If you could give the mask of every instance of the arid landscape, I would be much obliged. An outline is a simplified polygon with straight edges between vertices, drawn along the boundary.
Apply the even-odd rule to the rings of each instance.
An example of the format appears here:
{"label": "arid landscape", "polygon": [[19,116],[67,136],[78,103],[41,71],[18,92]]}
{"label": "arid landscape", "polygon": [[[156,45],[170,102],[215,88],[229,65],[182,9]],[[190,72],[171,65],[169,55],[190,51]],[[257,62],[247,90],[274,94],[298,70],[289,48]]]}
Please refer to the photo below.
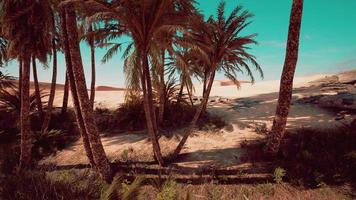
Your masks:
{"label": "arid landscape", "polygon": [[[241,160],[246,152],[241,146],[247,141],[257,141],[265,139],[267,131],[271,129],[276,105],[278,98],[278,81],[264,81],[253,84],[249,83],[243,84],[239,90],[235,85],[227,86],[216,86],[212,88],[208,112],[219,117],[227,123],[222,130],[214,131],[195,131],[183,150],[184,157],[177,162],[178,166],[195,167],[237,167],[245,163]],[[291,132],[302,128],[323,129],[334,128],[350,122],[356,117],[355,112],[343,112],[342,108],[336,108],[336,110],[313,103],[308,103],[305,99],[316,97],[321,95],[332,96],[340,92],[349,92],[355,99],[356,87],[352,84],[344,84],[338,83],[338,87],[327,84],[337,84],[327,80],[334,75],[315,75],[310,77],[297,77],[294,83],[293,102],[288,119],[287,128]],[[144,162],[154,161],[150,147],[150,143],[147,133],[135,131],[113,136],[109,133],[102,140],[105,151],[112,162],[122,161],[123,152],[129,151],[130,160]],[[81,141],[77,141],[67,148],[41,161],[42,164],[68,165],[89,164]],[[96,91],[96,100],[95,104],[97,107],[114,108],[124,101],[124,91],[100,91]],[[179,141],[174,137],[179,137],[181,130],[175,130],[170,133],[174,138],[160,137],[162,152],[168,154]],[[60,106],[63,98],[61,89],[56,94],[55,105]],[[356,82],[356,71],[349,71],[350,83]],[[201,94],[200,88],[196,87],[196,93]],[[352,108],[354,109],[356,105],[356,100]]]}
{"label": "arid landscape", "polygon": [[200,200],[261,200],[266,199],[289,200],[356,200],[356,51],[355,44],[356,28],[350,26],[356,19],[352,8],[356,7],[356,2],[287,0],[261,1],[146,0],[1,0],[0,5],[0,200]]}

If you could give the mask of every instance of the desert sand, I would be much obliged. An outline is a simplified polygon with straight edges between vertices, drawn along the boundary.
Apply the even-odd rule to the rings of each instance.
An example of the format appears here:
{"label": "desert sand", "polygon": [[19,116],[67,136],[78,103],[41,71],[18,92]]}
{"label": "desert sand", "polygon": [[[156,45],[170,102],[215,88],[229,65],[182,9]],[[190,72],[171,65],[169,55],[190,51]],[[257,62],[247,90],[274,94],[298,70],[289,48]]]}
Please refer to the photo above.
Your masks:
{"label": "desert sand", "polygon": [[[234,86],[214,86],[211,92],[211,96],[217,96],[231,99],[231,102],[215,102],[210,104],[208,110],[211,114],[220,116],[227,122],[228,126],[224,129],[218,132],[195,131],[189,139],[182,152],[186,156],[177,160],[176,164],[180,166],[191,167],[204,167],[208,166],[225,167],[235,167],[239,166],[243,163],[241,159],[244,155],[245,150],[241,146],[245,141],[260,140],[266,137],[265,132],[271,127],[278,97],[279,81],[261,81],[254,84],[244,83],[239,90]],[[289,132],[299,128],[305,127],[314,128],[330,128],[341,125],[345,120],[349,120],[356,116],[348,115],[341,121],[335,120],[336,112],[324,109],[312,104],[302,104],[295,101],[296,99],[309,96],[330,93],[330,91],[322,91],[320,86],[314,85],[313,81],[323,78],[328,75],[323,74],[311,76],[294,78],[294,86],[293,100],[287,126]],[[151,144],[145,132],[135,133],[128,133],[102,138],[103,145],[108,156],[111,161],[122,160],[124,150],[131,160],[144,161],[153,161],[152,154]],[[41,164],[71,165],[88,163],[80,140],[79,140],[64,150],[41,161]],[[114,108],[123,102],[123,91],[100,91],[96,93],[96,106],[102,106],[110,108]],[[163,153],[166,154],[174,149],[183,130],[177,130],[174,137],[170,139],[162,136],[160,142]],[[59,91],[56,96],[56,104],[60,106],[62,97],[62,91]],[[195,95],[198,97],[202,90],[201,86],[197,86]]]}

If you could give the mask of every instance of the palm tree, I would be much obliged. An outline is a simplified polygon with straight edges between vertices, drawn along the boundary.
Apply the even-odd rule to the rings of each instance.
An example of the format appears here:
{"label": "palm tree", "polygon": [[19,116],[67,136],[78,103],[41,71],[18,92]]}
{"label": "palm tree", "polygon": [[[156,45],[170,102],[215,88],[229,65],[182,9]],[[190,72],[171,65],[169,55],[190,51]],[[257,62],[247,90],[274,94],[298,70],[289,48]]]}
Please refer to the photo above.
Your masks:
{"label": "palm tree", "polygon": [[[74,81],[74,77],[73,73],[69,73],[68,69],[72,69],[71,55],[70,54],[66,24],[65,9],[63,8],[60,12],[61,22],[62,36],[61,38],[64,52],[67,69],[66,72],[66,80],[67,84],[66,88],[70,87],[74,106],[74,109],[78,126],[82,139],[84,148],[90,164],[94,167],[95,165],[87,131],[86,131],[79,103],[76,86]],[[68,102],[68,91],[66,97],[66,102]]]}
{"label": "palm tree", "polygon": [[44,118],[42,104],[40,89],[37,75],[36,58],[34,57],[32,57],[32,61],[33,75],[35,89],[36,99],[37,108],[39,115],[41,123],[43,123]]}
{"label": "palm tree", "polygon": [[41,132],[43,133],[47,133],[49,125],[51,119],[52,111],[54,100],[56,87],[57,71],[57,55],[56,32],[55,16],[54,10],[53,8],[51,18],[50,18],[52,22],[52,29],[53,27],[52,33],[53,31],[52,38],[52,50],[53,56],[52,54],[53,64],[53,68],[51,85],[49,98],[47,108],[46,114],[43,120],[43,123],[41,128]]}
{"label": "palm tree", "polygon": [[66,71],[65,80],[64,89],[62,90],[64,90],[63,94],[63,98],[61,110],[61,115],[64,116],[66,114],[68,106],[69,89],[69,82],[67,73]]}
{"label": "palm tree", "polygon": [[[155,0],[140,0],[136,1],[126,0],[120,0],[114,1],[108,4],[104,3],[100,4],[98,3],[95,4],[99,11],[95,16],[104,19],[115,19],[118,21],[119,25],[123,27],[124,33],[132,38],[136,52],[137,63],[140,68],[140,78],[144,99],[144,107],[148,131],[152,142],[154,155],[160,165],[164,165],[157,136],[157,127],[156,118],[153,105],[152,84],[149,61],[149,53],[151,48],[154,44],[155,39],[162,30],[174,29],[176,30],[185,26],[188,20],[195,10],[193,5],[194,1],[192,0],[165,0],[161,1]],[[92,3],[90,6],[95,7]]]}
{"label": "palm tree", "polygon": [[0,5],[2,26],[2,33],[9,43],[7,50],[8,57],[11,58],[17,59],[22,62],[21,97],[21,145],[20,168],[31,167],[31,149],[32,145],[31,138],[31,130],[29,118],[29,110],[30,106],[29,95],[29,82],[31,57],[35,57],[42,62],[46,62],[47,56],[50,51],[50,37],[52,29],[52,23],[48,20],[51,13],[51,9],[48,1],[44,0],[34,1],[17,0],[19,1],[7,0],[3,0]]}
{"label": "palm tree", "polygon": [[6,42],[5,38],[2,37],[1,32],[1,22],[0,25],[0,67],[2,67],[7,61],[8,60],[6,51],[7,45],[7,40]]}
{"label": "palm tree", "polygon": [[302,18],[303,4],[303,0],[293,0],[292,10],[291,11],[289,28],[287,45],[285,61],[281,78],[279,95],[276,112],[272,128],[268,142],[266,147],[266,151],[272,154],[276,154],[278,152],[281,141],[284,135],[291,101],[293,85],[293,80],[297,62],[298,58],[299,41],[301,22]]}
{"label": "palm tree", "polygon": [[190,125],[187,129],[182,139],[175,150],[171,155],[171,159],[174,159],[180,152],[202,113],[205,112],[216,71],[223,71],[228,78],[238,84],[236,77],[237,72],[241,72],[243,70],[247,71],[247,75],[254,81],[254,77],[248,63],[250,63],[263,75],[262,71],[254,57],[246,51],[251,44],[256,44],[256,41],[254,40],[255,34],[246,36],[240,36],[241,32],[249,24],[248,20],[253,16],[247,11],[242,11],[242,7],[238,6],[232,11],[228,18],[225,18],[225,3],[223,0],[219,5],[218,9],[217,20],[211,16],[206,22],[197,22],[193,30],[185,33],[184,37],[176,41],[184,46],[190,46],[191,42],[195,44],[190,50],[192,62],[203,67],[202,70],[207,77],[206,82],[205,91],[203,95],[203,100],[198,108]]}
{"label": "palm tree", "polygon": [[[82,39],[88,44],[90,48],[91,66],[91,78],[90,97],[90,101],[93,108],[94,108],[95,95],[95,91],[96,73],[95,54],[95,32],[93,29],[93,25],[90,23],[86,23],[84,19],[83,21],[82,31],[84,36],[82,36]],[[89,15],[91,14],[87,13],[85,14]]]}
{"label": "palm tree", "polygon": [[98,131],[95,122],[94,116],[93,109],[91,105],[87,91],[86,84],[81,56],[80,51],[77,28],[77,24],[76,15],[73,5],[69,3],[66,6],[66,25],[68,37],[68,41],[71,60],[72,65],[67,66],[68,68],[68,73],[72,73],[74,76],[74,81],[77,91],[78,98],[79,100],[79,104],[83,119],[86,131],[87,131],[90,144],[92,152],[94,162],[96,167],[104,179],[108,182],[112,181],[113,176],[109,161],[106,156],[104,149],[102,145]]}

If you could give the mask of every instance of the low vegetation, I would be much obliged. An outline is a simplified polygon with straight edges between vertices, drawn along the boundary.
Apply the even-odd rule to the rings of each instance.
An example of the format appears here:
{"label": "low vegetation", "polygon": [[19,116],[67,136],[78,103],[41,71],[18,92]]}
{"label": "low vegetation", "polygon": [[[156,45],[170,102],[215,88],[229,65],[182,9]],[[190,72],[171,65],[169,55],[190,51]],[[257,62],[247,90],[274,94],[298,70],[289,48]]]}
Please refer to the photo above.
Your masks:
{"label": "low vegetation", "polygon": [[109,185],[97,178],[98,174],[89,170],[68,170],[47,173],[39,171],[29,171],[10,174],[9,176],[0,175],[0,199],[18,199],[22,200],[33,199],[43,199],[60,200],[64,199],[119,200],[131,200],[135,199],[150,200],[188,200],[192,199],[227,200],[235,199],[239,200],[254,199],[312,199],[320,200],[349,199],[353,198],[347,193],[350,192],[350,188],[331,187],[327,186],[318,189],[308,190],[294,187],[288,184],[272,184],[270,183],[245,185],[247,184],[229,185],[219,185],[208,182],[200,185],[180,184],[170,180],[161,184],[156,184],[146,181],[144,177],[140,177],[131,182],[126,179],[122,176],[116,176],[113,182]]}
{"label": "low vegetation", "polygon": [[[111,133],[116,132],[139,131],[146,129],[146,123],[144,110],[142,101],[135,101],[133,102],[127,102],[123,104],[116,110],[112,110],[105,108],[97,108],[95,111],[96,119],[96,123],[100,131],[111,132]],[[165,111],[165,115],[163,124],[159,127],[163,130],[181,128],[188,125],[191,121],[195,113],[197,108],[194,106],[182,103],[178,104],[174,102],[166,104]],[[204,113],[200,119],[198,126],[201,129],[217,130],[224,128],[226,124],[225,121],[218,117],[211,115],[208,113]],[[157,115],[158,113],[158,109],[156,109]]]}

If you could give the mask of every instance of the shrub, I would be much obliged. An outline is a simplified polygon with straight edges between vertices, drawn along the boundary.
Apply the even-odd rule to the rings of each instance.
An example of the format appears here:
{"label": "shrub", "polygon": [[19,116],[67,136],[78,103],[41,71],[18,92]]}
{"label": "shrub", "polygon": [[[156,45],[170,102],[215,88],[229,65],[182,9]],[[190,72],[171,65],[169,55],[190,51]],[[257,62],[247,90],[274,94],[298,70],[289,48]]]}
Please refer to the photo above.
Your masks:
{"label": "shrub", "polygon": [[60,149],[62,149],[68,144],[76,139],[76,137],[65,132],[61,130],[54,130],[52,129],[46,133],[42,133],[41,131],[33,133],[33,151],[35,158],[39,159],[51,153],[55,152]]}
{"label": "shrub", "polygon": [[[99,108],[95,109],[96,121],[99,130],[104,131],[108,130],[131,131],[137,131],[142,130],[146,128],[146,122],[143,103],[142,101],[134,101],[130,102],[127,102],[121,105],[117,110],[113,111],[106,109]],[[190,123],[193,118],[196,111],[196,107],[186,104],[178,104],[174,102],[167,102],[165,109],[165,113],[164,120],[163,124],[161,124],[161,128],[167,128],[171,129],[178,128],[185,126]],[[204,113],[199,121],[198,126],[202,129],[219,129],[223,128],[226,124],[221,118]],[[158,116],[158,107],[156,110],[156,116]]]}
{"label": "shrub", "polygon": [[156,200],[174,200],[178,198],[178,194],[177,189],[178,185],[175,181],[171,180],[169,180],[165,182],[162,188],[158,194],[157,195]]}
{"label": "shrub", "polygon": [[[4,177],[0,179],[0,199],[17,199],[21,200],[34,199],[49,199],[53,200],[72,199],[98,199],[100,194],[99,192],[102,184],[100,179],[95,178],[91,178],[85,174],[82,178],[75,174],[72,176],[65,179],[61,179],[55,180],[48,177],[45,172],[41,171],[25,171],[12,174],[8,174]],[[79,181],[84,180],[86,181]]]}
{"label": "shrub", "polygon": [[286,170],[280,167],[278,167],[274,170],[273,177],[274,177],[274,181],[278,184],[282,183],[283,182],[283,178],[284,178],[286,174]]}
{"label": "shrub", "polygon": [[141,177],[136,178],[131,184],[126,183],[125,180],[122,175],[117,175],[114,179],[112,183],[104,188],[101,195],[101,200],[126,200],[137,199],[139,194],[139,190],[143,183],[144,179]]}
{"label": "shrub", "polygon": [[281,166],[288,171],[287,178],[292,181],[298,184],[303,183],[308,186],[316,186],[324,183],[331,184],[341,183],[347,181],[356,181],[356,175],[354,171],[356,168],[356,158],[355,154],[356,150],[356,132],[354,129],[347,127],[341,127],[330,130],[299,129],[296,134],[290,135],[285,139],[289,141],[281,147],[278,159]]}

